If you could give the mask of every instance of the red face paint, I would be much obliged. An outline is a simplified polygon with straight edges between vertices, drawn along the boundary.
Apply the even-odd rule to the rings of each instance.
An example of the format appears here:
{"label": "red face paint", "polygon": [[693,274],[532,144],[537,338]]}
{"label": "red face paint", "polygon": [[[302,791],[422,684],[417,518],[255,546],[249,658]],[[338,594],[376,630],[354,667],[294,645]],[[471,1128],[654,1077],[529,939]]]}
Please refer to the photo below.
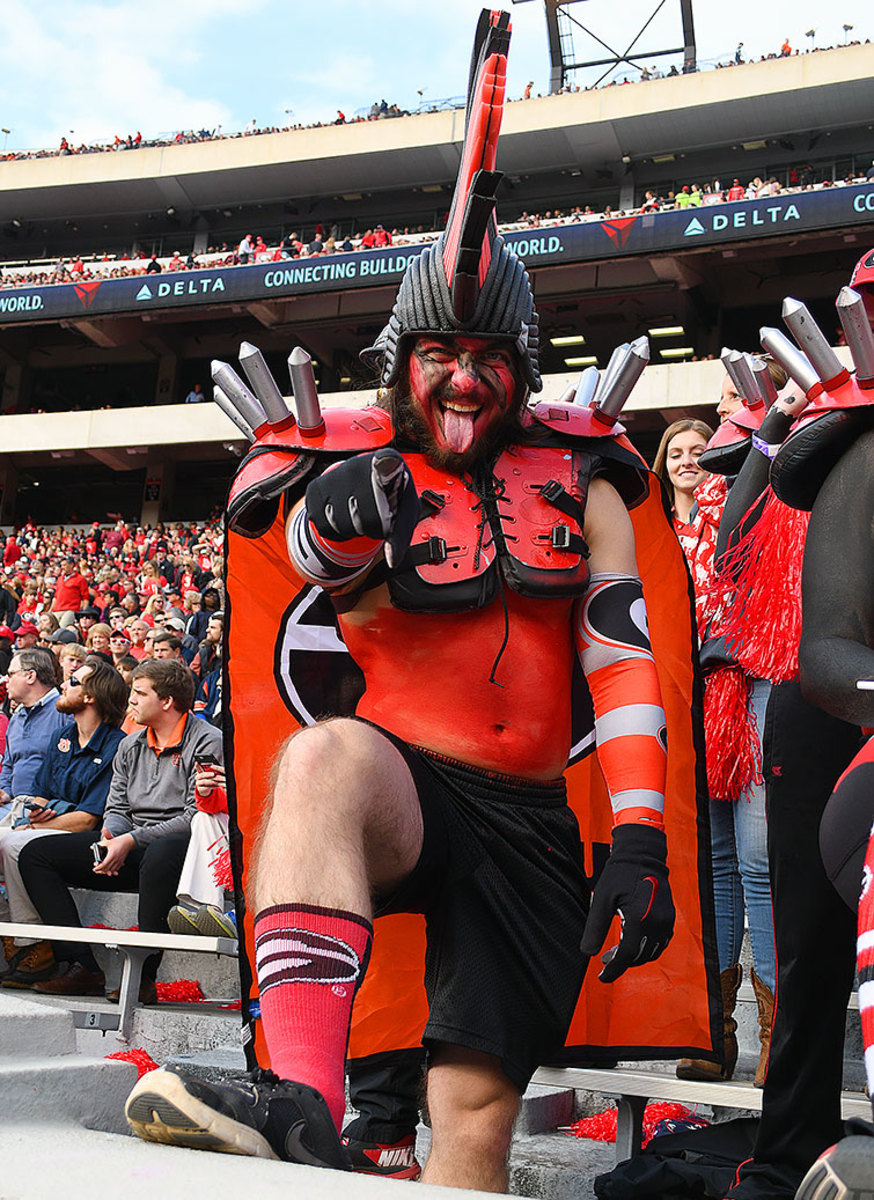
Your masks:
{"label": "red face paint", "polygon": [[437,462],[463,470],[479,457],[481,448],[489,446],[514,409],[517,381],[514,353],[507,343],[487,338],[457,338],[422,336],[416,340],[410,356],[409,369],[412,407],[417,410],[417,425],[426,430],[431,445],[423,447]]}

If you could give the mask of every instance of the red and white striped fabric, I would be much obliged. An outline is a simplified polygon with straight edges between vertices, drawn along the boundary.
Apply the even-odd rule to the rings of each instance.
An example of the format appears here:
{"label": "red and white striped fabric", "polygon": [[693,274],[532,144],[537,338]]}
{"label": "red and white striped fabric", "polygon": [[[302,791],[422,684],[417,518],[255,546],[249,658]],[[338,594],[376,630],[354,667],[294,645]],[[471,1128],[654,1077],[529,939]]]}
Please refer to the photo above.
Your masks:
{"label": "red and white striped fabric", "polygon": [[859,990],[859,1005],[863,1036],[864,1052],[869,1094],[874,1098],[874,828],[872,828],[863,870],[862,890],[859,905],[858,918],[857,969],[860,983]]}

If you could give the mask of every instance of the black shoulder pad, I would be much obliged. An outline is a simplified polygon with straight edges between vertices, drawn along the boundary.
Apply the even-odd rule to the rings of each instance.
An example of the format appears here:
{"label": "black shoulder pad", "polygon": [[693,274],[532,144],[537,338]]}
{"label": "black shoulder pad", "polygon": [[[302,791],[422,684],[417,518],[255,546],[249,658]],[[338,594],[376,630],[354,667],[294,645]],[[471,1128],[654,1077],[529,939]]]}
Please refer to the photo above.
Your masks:
{"label": "black shoulder pad", "polygon": [[819,491],[831,471],[843,455],[861,434],[874,427],[874,407],[859,407],[824,412],[789,435],[778,452],[771,466],[770,483],[780,500],[791,507],[807,511],[812,510]]}

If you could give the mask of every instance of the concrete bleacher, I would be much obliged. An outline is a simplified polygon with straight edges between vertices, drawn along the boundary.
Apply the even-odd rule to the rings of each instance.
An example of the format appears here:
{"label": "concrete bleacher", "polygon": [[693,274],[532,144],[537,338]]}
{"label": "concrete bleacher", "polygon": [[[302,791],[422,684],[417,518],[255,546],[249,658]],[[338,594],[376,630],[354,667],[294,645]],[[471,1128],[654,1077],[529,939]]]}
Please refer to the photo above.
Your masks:
{"label": "concrete bleacher", "polygon": [[[76,1169],[84,1157],[105,1159],[117,1190],[120,1178],[132,1198],[138,1197],[144,1171],[154,1182],[172,1174],[174,1195],[191,1179],[198,1196],[209,1187],[227,1189],[243,1165],[225,1156],[142,1144],[127,1136],[122,1104],[136,1077],[133,1066],[104,1060],[105,1055],[133,1047],[147,1051],[159,1064],[175,1063],[211,1079],[241,1072],[246,1068],[240,1042],[241,1012],[227,1007],[240,999],[237,963],[231,956],[170,951],[164,955],[158,980],[194,979],[200,983],[206,1002],[136,1007],[128,1041],[117,1031],[77,1025],[77,1013],[118,1013],[118,1007],[96,998],[73,999],[0,991],[0,1101],[4,1122],[4,1155],[11,1155],[0,1172],[0,1195],[37,1200],[48,1193],[50,1181]],[[593,1176],[609,1170],[628,1143],[615,1145],[568,1137],[566,1129],[574,1119],[608,1109],[618,1096],[658,1099],[678,1099],[707,1118],[718,1120],[760,1108],[761,1094],[750,1086],[758,1056],[758,1029],[753,991],[744,985],[738,1006],[740,1057],[733,1084],[695,1085],[676,1080],[673,1062],[619,1064],[617,1071],[542,1068],[526,1095],[511,1151],[511,1194],[551,1200],[591,1200]],[[341,1185],[345,1196],[364,1195],[393,1184],[372,1179],[336,1180],[303,1168],[250,1160],[245,1186],[272,1196],[292,1169],[303,1196],[317,1191],[322,1198]],[[124,930],[137,923],[134,895],[77,892],[83,922]],[[845,1115],[867,1113],[858,1014],[853,1003],[848,1009],[845,1072]],[[10,1181],[24,1181],[41,1138],[52,1137],[52,1168],[35,1189],[9,1190]],[[109,989],[119,981],[122,956],[102,946],[95,947]],[[419,1159],[426,1158],[431,1134],[423,1124],[419,1132]],[[105,1193],[88,1186],[94,1200]]]}

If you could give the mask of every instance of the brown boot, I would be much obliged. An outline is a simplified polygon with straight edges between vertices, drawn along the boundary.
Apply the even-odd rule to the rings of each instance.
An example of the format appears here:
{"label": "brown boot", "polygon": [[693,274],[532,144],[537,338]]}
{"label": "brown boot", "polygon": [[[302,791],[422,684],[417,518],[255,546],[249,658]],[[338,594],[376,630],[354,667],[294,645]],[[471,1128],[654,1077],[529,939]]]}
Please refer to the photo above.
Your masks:
{"label": "brown boot", "polygon": [[760,1056],[754,1079],[754,1087],[763,1088],[767,1071],[768,1064],[775,999],[773,994],[752,968],[751,978],[758,1009],[759,1033],[761,1048]]}
{"label": "brown boot", "polygon": [[8,972],[10,962],[17,950],[13,937],[2,937],[2,960],[0,960],[0,974],[4,974]]}
{"label": "brown boot", "polygon": [[737,1023],[733,1016],[738,992],[742,978],[742,968],[740,964],[735,964],[720,974],[724,1021],[724,1065],[702,1060],[681,1059],[676,1068],[677,1077],[684,1080],[705,1082],[726,1081],[732,1078],[738,1055],[738,1046],[736,1037]]}
{"label": "brown boot", "polygon": [[3,988],[30,989],[34,983],[52,978],[56,974],[57,968],[50,941],[40,941],[31,945],[18,948],[9,963],[9,971],[2,979]]}

